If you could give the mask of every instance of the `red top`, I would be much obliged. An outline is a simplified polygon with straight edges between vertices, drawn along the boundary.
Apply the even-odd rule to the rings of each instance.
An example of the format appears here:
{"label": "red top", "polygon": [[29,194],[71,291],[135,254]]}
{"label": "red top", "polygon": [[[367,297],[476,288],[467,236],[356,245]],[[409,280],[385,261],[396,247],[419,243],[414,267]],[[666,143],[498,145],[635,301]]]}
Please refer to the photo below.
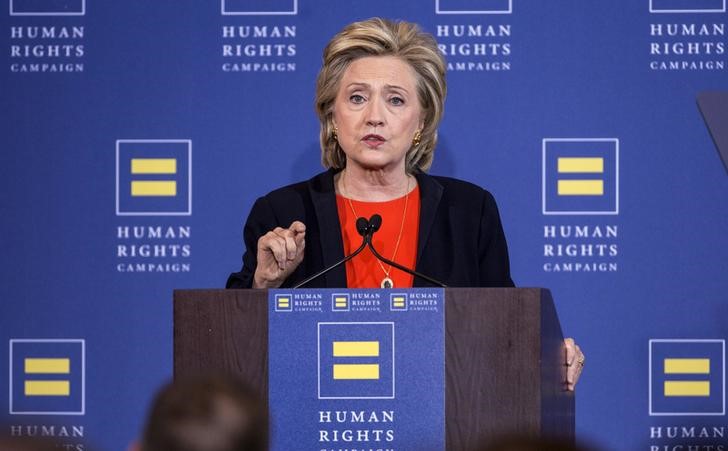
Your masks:
{"label": "red top", "polygon": [[[380,255],[408,268],[414,269],[416,262],[420,207],[420,196],[419,187],[417,186],[407,195],[387,202],[366,202],[351,200],[340,195],[336,196],[337,206],[344,247],[344,255],[348,255],[361,245],[362,239],[356,229],[356,218],[361,217],[369,218],[376,213],[382,217],[382,227],[373,235],[373,245]],[[393,280],[394,288],[412,287],[413,276],[379,261],[368,248],[345,264],[348,288],[380,288],[383,280],[386,276],[385,270],[389,272],[389,278]],[[395,251],[400,233],[402,229],[399,245]],[[407,207],[403,222],[406,202]]]}

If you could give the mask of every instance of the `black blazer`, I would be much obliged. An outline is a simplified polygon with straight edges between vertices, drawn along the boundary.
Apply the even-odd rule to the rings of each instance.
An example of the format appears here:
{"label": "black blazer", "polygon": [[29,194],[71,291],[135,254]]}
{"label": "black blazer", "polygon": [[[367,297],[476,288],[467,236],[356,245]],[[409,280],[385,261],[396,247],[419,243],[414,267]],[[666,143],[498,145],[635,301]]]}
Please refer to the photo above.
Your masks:
{"label": "black blazer", "polygon": [[[421,203],[416,270],[454,287],[512,287],[506,241],[495,201],[490,193],[473,184],[451,178],[427,175],[419,172],[416,176],[419,185]],[[296,219],[306,224],[306,245],[303,262],[283,283],[282,288],[291,287],[305,278],[343,258],[343,244],[335,197],[334,180],[335,171],[329,170],[306,181],[280,188],[258,199],[253,206],[244,228],[245,251],[241,271],[229,275],[226,288],[251,288],[256,265],[257,240],[263,235],[276,227],[287,227]],[[306,287],[340,288],[347,286],[345,267],[342,265],[310,283]],[[414,286],[432,286],[427,282],[415,277]]]}

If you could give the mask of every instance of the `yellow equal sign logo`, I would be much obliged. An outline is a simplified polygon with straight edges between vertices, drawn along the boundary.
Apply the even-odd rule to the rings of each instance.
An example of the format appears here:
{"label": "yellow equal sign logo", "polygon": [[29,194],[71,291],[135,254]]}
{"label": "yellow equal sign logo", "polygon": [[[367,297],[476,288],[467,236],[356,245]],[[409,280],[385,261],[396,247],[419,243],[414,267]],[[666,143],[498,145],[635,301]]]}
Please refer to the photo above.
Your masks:
{"label": "yellow equal sign logo", "polygon": [[[561,157],[557,159],[557,170],[559,174],[604,174],[604,159],[600,157]],[[557,182],[557,192],[559,196],[604,196],[604,180],[594,179],[559,179]]]}
{"label": "yellow equal sign logo", "polygon": [[26,376],[24,383],[24,396],[70,396],[70,380],[65,378],[54,380],[40,380],[32,379],[33,375],[66,375],[70,374],[70,359],[66,358],[24,358],[24,373]]}
{"label": "yellow equal sign logo", "polygon": [[[666,380],[664,383],[664,397],[710,397],[710,381],[702,380]],[[704,358],[666,358],[664,361],[664,374],[669,375],[710,375],[710,359]]]}
{"label": "yellow equal sign logo", "polygon": [[335,295],[334,298],[334,305],[335,309],[347,309],[348,307],[348,297],[346,296],[339,296]]}
{"label": "yellow equal sign logo", "polygon": [[406,306],[406,298],[403,294],[398,296],[393,296],[392,299],[392,304],[393,308],[405,308]]}
{"label": "yellow equal sign logo", "polygon": [[[333,341],[333,357],[379,357],[380,353],[380,341]],[[333,379],[338,380],[378,380],[380,377],[380,368],[379,364],[333,364]]]}
{"label": "yellow equal sign logo", "polygon": [[284,297],[282,296],[277,298],[277,305],[279,309],[289,309],[291,305],[290,302],[290,297]]}
{"label": "yellow equal sign logo", "polygon": [[[177,195],[177,182],[173,180],[131,180],[131,195],[134,197],[173,197]],[[173,158],[133,158],[131,161],[131,173],[134,175],[173,175],[177,173],[177,160]]]}

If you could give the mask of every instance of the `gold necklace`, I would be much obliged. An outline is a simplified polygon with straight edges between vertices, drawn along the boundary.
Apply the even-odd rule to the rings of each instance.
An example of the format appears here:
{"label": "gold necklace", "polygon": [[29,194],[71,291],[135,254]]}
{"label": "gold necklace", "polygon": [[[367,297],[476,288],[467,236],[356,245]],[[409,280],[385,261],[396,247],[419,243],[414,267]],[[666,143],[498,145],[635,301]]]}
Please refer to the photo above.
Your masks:
{"label": "gold necklace", "polygon": [[[409,191],[409,182],[410,184],[409,176],[407,176],[407,184],[405,198],[405,204],[400,228],[393,255],[391,260],[395,261],[398,250],[403,232],[408,204]],[[387,270],[378,258],[377,262],[385,275],[380,284],[381,288],[393,288],[394,286],[393,280],[390,277],[390,273],[392,268],[391,264]],[[345,196],[352,211],[356,219],[359,217],[355,210],[351,199],[349,196]],[[344,175],[342,172],[342,187],[347,192]]]}

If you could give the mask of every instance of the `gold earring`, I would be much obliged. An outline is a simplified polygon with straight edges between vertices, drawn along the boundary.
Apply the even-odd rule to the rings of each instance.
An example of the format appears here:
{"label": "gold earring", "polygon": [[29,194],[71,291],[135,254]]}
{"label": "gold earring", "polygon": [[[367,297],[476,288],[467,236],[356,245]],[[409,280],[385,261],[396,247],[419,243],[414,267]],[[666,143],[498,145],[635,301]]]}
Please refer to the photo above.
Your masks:
{"label": "gold earring", "polygon": [[334,126],[332,134],[334,140],[338,141],[338,128],[335,126]]}
{"label": "gold earring", "polygon": [[413,147],[417,147],[420,144],[421,140],[421,131],[419,130],[417,130],[412,140],[412,145]]}

